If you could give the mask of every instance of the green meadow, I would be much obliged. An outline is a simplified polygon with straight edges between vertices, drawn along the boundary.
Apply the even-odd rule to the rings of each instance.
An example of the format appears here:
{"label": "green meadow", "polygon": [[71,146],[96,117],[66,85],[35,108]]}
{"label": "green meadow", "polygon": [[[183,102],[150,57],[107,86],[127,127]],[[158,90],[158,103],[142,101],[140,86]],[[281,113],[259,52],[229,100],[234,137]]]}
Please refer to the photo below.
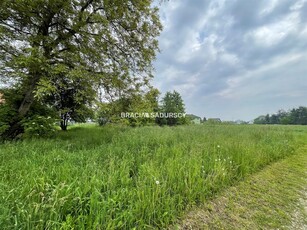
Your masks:
{"label": "green meadow", "polygon": [[66,132],[60,132],[52,139],[32,139],[0,144],[0,217],[1,229],[143,229],[166,228],[175,222],[187,209],[205,202],[214,196],[273,162],[294,154],[302,142],[301,137],[307,130],[304,126],[210,125],[201,125],[173,127],[141,127],[137,128],[108,126],[101,127],[93,126],[73,126]]}

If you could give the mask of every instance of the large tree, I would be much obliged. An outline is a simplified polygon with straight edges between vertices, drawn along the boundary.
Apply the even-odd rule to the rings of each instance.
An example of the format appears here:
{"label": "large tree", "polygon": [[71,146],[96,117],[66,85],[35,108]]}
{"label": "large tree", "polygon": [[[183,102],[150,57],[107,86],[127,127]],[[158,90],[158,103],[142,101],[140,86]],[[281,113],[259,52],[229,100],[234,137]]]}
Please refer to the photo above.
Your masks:
{"label": "large tree", "polygon": [[[67,82],[73,82],[77,79],[81,78],[94,88],[102,86],[110,90],[118,81],[139,80],[147,81],[151,77],[152,63],[158,49],[157,37],[161,30],[161,26],[158,15],[158,9],[152,6],[152,0],[23,0],[1,0],[0,5],[0,71],[1,81],[11,80],[11,84],[17,84],[22,90],[22,100],[18,108],[17,115],[12,121],[8,130],[4,135],[13,137],[23,131],[19,121],[26,116],[35,100],[44,96],[51,94],[57,81],[62,78]],[[117,77],[111,81],[109,76]]]}
{"label": "large tree", "polygon": [[[178,125],[187,123],[187,119],[185,117],[185,106],[183,100],[181,96],[177,91],[172,91],[174,92],[166,92],[165,96],[162,99],[162,104],[160,110],[162,113],[166,114],[166,118],[161,118],[157,119],[157,123],[161,125],[165,124],[170,126],[174,125]],[[176,114],[175,117],[168,117],[169,114]]]}

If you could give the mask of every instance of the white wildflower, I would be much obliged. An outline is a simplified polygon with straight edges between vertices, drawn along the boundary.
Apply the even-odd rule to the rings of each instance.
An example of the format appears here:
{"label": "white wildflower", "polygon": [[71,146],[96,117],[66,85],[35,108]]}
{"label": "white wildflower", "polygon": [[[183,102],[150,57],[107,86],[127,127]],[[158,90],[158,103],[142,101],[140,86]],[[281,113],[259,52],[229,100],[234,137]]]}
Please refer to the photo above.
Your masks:
{"label": "white wildflower", "polygon": [[160,183],[157,179],[155,182],[158,186]]}

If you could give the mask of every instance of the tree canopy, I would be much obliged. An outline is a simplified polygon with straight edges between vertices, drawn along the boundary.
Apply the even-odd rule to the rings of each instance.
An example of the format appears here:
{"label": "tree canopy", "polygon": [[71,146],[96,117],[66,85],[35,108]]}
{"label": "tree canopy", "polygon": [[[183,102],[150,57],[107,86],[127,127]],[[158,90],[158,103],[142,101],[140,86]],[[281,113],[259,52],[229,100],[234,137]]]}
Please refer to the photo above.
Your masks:
{"label": "tree canopy", "polygon": [[307,125],[307,107],[300,106],[299,108],[294,108],[288,111],[280,110],[275,114],[269,115],[270,114],[260,116],[255,119],[254,118],[254,123],[257,124],[283,124],[302,125]]}
{"label": "tree canopy", "polygon": [[[20,120],[27,115],[33,103],[37,100],[51,99],[50,95],[57,95],[62,90],[67,92],[68,88],[62,89],[66,85],[75,88],[80,83],[80,79],[87,83],[78,88],[78,95],[84,96],[80,101],[95,98],[94,94],[100,86],[110,93],[114,87],[147,84],[152,75],[152,63],[158,50],[158,43],[157,38],[162,28],[158,15],[158,9],[152,6],[152,0],[25,0],[3,0],[0,4],[0,69],[1,83],[8,82],[22,93],[22,99],[18,106],[16,119],[10,123],[5,135],[14,137],[22,131]],[[53,97],[55,104],[57,97]]]}
{"label": "tree canopy", "polygon": [[126,124],[132,126],[139,126],[153,124],[155,123],[155,119],[151,116],[137,117],[124,117],[123,114],[130,113],[139,113],[137,114],[145,113],[149,114],[153,113],[158,112],[159,107],[158,103],[158,99],[160,92],[155,88],[151,87],[143,92],[137,92],[129,94],[110,102],[104,102],[100,103],[97,113],[97,120],[100,125],[104,125],[108,123],[115,123]]}
{"label": "tree canopy", "polygon": [[[175,125],[185,124],[187,121],[185,118],[185,105],[181,96],[177,91],[172,91],[174,92],[166,92],[165,96],[162,99],[161,103],[160,112],[167,114],[176,114],[175,117],[171,117],[163,118],[158,119],[157,123],[161,125],[165,124],[170,126]],[[183,115],[184,115],[184,116],[180,116]]]}

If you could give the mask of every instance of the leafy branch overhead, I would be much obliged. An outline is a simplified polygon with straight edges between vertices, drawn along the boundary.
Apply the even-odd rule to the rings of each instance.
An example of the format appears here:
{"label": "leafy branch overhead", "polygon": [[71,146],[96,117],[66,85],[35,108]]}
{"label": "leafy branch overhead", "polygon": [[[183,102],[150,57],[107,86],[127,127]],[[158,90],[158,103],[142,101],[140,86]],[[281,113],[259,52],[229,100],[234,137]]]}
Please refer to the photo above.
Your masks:
{"label": "leafy branch overhead", "polygon": [[[99,1],[95,0],[81,1],[37,1],[25,0],[23,1],[6,1],[2,2],[0,20],[1,32],[1,57],[5,57],[5,64],[18,65],[27,69],[29,64],[47,68],[47,70],[54,65],[64,64],[68,68],[81,66],[87,71],[95,73],[106,73],[115,69],[126,70],[141,72],[151,70],[151,61],[155,56],[158,45],[156,38],[162,28],[157,15],[157,8],[150,8],[150,1]],[[13,40],[19,43],[14,45]]]}

